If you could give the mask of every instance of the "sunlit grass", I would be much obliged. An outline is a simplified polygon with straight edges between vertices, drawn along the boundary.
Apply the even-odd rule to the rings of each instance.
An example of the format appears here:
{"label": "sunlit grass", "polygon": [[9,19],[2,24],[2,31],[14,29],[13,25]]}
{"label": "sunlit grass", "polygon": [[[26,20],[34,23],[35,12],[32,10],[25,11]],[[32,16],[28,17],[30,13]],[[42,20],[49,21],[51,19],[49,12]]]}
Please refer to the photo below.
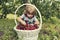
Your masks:
{"label": "sunlit grass", "polygon": [[[59,40],[60,40],[60,28],[59,30],[60,26],[60,25],[55,23],[56,24],[48,23],[43,23],[43,25],[39,35],[38,40],[54,40],[56,38]],[[0,40],[17,40],[18,38],[16,33],[13,28],[14,28],[15,24],[14,20],[2,19],[0,19]]]}

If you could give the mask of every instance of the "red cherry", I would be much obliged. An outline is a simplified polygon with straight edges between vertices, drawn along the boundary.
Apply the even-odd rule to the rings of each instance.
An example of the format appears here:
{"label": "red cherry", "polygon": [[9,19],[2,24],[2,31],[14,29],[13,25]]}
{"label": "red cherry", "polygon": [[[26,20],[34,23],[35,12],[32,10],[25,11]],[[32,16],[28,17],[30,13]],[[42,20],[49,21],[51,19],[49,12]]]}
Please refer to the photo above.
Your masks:
{"label": "red cherry", "polygon": [[20,29],[19,25],[15,28]]}
{"label": "red cherry", "polygon": [[30,30],[34,30],[36,28],[33,26],[31,26]]}
{"label": "red cherry", "polygon": [[37,30],[38,26],[37,23],[36,25],[35,23],[34,26]]}
{"label": "red cherry", "polygon": [[20,30],[24,30],[24,27],[23,26],[19,24],[16,28]]}
{"label": "red cherry", "polygon": [[30,26],[29,26],[25,28],[27,29],[25,30],[30,30]]}
{"label": "red cherry", "polygon": [[24,26],[19,24],[16,28],[20,30],[34,30],[38,28],[38,26],[36,24],[32,25],[26,23],[26,27],[24,27]]}

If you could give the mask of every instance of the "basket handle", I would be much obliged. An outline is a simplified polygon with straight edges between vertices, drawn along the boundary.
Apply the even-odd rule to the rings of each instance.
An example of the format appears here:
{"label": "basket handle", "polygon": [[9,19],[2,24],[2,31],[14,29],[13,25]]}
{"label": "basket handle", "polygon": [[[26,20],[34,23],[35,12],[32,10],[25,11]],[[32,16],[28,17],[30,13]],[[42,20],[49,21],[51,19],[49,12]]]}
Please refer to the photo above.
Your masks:
{"label": "basket handle", "polygon": [[37,11],[39,13],[40,21],[40,25],[39,25],[41,29],[42,25],[42,19],[40,11],[37,9],[38,8],[34,6],[36,5],[28,4],[24,4],[20,5],[16,10],[15,13],[15,23],[17,26],[16,15],[16,14],[19,9],[20,8],[25,5],[30,5],[34,7]]}

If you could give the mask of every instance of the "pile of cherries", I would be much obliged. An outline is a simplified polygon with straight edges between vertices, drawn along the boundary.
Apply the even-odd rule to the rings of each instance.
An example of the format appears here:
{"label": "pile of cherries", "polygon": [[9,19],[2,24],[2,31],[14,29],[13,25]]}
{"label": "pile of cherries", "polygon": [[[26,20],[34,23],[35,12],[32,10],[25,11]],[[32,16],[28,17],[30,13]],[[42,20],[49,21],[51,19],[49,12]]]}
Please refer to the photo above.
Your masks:
{"label": "pile of cherries", "polygon": [[38,28],[38,26],[36,24],[32,25],[31,24],[27,24],[24,26],[19,24],[19,26],[18,24],[16,28],[20,30],[34,30]]}

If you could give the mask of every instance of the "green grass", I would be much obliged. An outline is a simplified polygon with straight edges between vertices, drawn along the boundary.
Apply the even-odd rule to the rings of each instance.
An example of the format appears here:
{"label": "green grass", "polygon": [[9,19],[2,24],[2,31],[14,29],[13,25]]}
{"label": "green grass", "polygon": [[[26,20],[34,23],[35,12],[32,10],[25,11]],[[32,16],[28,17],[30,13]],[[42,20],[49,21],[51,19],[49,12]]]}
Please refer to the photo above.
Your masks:
{"label": "green grass", "polygon": [[15,31],[13,29],[15,25],[14,20],[2,19],[0,19],[0,30],[1,34],[0,32],[1,36],[0,34],[0,40],[16,40],[17,38]]}
{"label": "green grass", "polygon": [[[60,40],[60,25],[55,23],[56,24],[54,24],[47,22],[48,23],[43,23],[42,29],[41,30],[39,34],[38,40],[52,40],[56,39],[57,40],[57,39]],[[14,28],[15,24],[14,20],[2,19],[0,19],[0,40],[17,40],[18,38],[16,33],[13,28]]]}

